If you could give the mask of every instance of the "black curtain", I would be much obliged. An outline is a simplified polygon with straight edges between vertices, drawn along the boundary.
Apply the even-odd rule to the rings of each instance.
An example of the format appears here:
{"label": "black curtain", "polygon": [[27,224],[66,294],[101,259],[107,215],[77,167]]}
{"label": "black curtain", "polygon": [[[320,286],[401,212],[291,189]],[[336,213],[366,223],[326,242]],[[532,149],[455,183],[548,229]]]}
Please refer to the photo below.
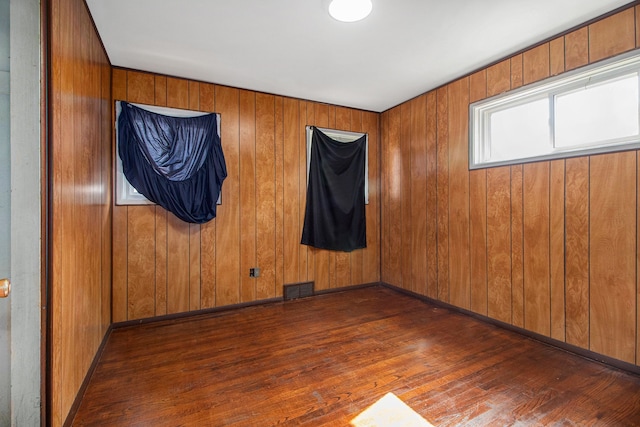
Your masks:
{"label": "black curtain", "polygon": [[221,189],[222,184],[227,175],[226,165],[218,132],[216,114],[209,114],[193,117],[173,117],[151,112],[122,101],[120,115],[118,119],[118,148],[123,167],[124,174],[133,187],[151,201],[174,213],[179,218],[190,223],[204,223],[216,217],[216,205]]}
{"label": "black curtain", "polygon": [[334,140],[313,126],[310,166],[305,216],[301,243],[318,248],[347,252],[366,247],[365,190],[364,174],[366,158],[366,135],[352,142],[346,143]]}

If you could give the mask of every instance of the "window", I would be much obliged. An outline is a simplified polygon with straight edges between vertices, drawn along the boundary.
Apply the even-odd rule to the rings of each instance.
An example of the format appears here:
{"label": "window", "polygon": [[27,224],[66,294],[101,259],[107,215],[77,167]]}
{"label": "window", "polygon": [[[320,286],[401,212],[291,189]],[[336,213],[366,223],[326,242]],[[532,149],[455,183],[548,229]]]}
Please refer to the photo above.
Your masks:
{"label": "window", "polygon": [[[116,101],[116,116],[115,123],[116,145],[116,205],[136,205],[155,204],[140,193],[130,184],[124,175],[122,165],[122,161],[118,153],[118,146],[117,142],[118,134],[118,119],[121,109],[120,101]],[[160,114],[176,117],[194,117],[211,113],[155,106],[142,104],[130,103],[149,111]],[[220,134],[220,114],[217,114],[217,130],[219,136]],[[218,199],[217,204],[221,204],[221,195]]]}
{"label": "window", "polygon": [[606,152],[640,148],[640,51],[635,51],[528,86],[471,104],[470,109],[470,139],[469,164],[471,169]]}
{"label": "window", "polygon": [[[354,141],[360,138],[364,135],[366,135],[365,148],[365,156],[367,160],[365,163],[364,174],[365,187],[364,191],[365,195],[365,204],[369,203],[368,165],[368,134],[346,131],[332,129],[328,129],[317,127],[317,129],[336,141],[347,143]],[[310,166],[313,130],[313,126],[306,126],[306,137],[307,159],[307,184],[308,182]]]}

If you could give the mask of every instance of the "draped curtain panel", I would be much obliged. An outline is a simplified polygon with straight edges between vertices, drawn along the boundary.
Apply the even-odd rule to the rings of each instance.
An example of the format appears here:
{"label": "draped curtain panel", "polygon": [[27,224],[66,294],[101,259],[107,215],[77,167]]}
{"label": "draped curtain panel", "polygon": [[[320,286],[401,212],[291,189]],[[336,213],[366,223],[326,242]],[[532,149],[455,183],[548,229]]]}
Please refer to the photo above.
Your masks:
{"label": "draped curtain panel", "polygon": [[193,117],[173,117],[151,112],[122,101],[120,114],[118,120],[118,150],[122,163],[124,175],[134,188],[150,200],[171,212],[184,221],[192,223],[203,223],[215,218],[217,203],[223,182],[227,175],[226,165],[217,126],[216,114],[209,114]]}
{"label": "draped curtain panel", "polygon": [[346,143],[332,139],[314,126],[313,131],[305,216],[301,243],[318,248],[348,252],[366,247],[365,189],[366,135],[352,142]]}

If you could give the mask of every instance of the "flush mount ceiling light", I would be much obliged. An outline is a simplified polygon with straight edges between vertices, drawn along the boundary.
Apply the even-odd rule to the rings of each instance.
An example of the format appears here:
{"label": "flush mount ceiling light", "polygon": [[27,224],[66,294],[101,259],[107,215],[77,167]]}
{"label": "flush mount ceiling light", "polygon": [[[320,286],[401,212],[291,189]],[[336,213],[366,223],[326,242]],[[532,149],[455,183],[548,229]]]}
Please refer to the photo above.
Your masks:
{"label": "flush mount ceiling light", "polygon": [[361,20],[368,16],[372,9],[372,4],[371,0],[332,0],[329,5],[329,14],[335,19],[344,22],[353,22]]}

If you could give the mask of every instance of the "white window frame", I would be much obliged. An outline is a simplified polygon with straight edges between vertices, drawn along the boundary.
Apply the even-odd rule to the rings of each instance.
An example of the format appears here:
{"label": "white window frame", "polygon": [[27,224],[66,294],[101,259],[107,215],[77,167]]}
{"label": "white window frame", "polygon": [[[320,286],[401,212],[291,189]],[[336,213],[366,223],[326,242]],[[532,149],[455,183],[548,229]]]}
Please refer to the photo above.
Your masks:
{"label": "white window frame", "polygon": [[[368,134],[348,131],[325,128],[315,127],[319,130],[334,140],[345,143],[349,143],[359,139],[363,136],[366,136],[365,141],[365,162],[364,175],[365,187],[364,191],[365,195],[365,204],[369,204],[369,194],[368,171]],[[307,172],[307,186],[308,184],[310,170],[311,152],[313,136],[313,126],[306,126]]]}
{"label": "white window frame", "polygon": [[[630,137],[607,140],[586,144],[577,144],[566,148],[555,147],[554,135],[555,125],[555,96],[568,94],[580,88],[584,88],[595,83],[602,83],[635,73],[640,80],[640,48],[609,59],[558,75],[530,85],[470,104],[469,111],[469,169],[477,169],[505,165],[518,164],[538,161],[636,149],[640,149],[640,133]],[[527,157],[512,158],[507,160],[493,161],[489,158],[491,139],[490,119],[492,114],[536,100],[545,98],[549,99],[549,130],[550,140],[540,142],[548,145],[549,149],[545,154]],[[640,130],[640,114],[638,118]]]}
{"label": "white window frame", "polygon": [[[115,100],[115,107],[116,111],[115,124],[116,146],[116,205],[155,205],[155,203],[149,200],[143,195],[137,192],[126,178],[123,172],[122,160],[121,160],[118,149],[118,119],[122,108],[120,100]],[[194,117],[206,115],[212,113],[192,110],[188,110],[134,103],[129,103],[150,112],[175,117]],[[216,113],[218,137],[221,135],[221,117],[219,113]],[[221,205],[221,193],[216,204]]]}

